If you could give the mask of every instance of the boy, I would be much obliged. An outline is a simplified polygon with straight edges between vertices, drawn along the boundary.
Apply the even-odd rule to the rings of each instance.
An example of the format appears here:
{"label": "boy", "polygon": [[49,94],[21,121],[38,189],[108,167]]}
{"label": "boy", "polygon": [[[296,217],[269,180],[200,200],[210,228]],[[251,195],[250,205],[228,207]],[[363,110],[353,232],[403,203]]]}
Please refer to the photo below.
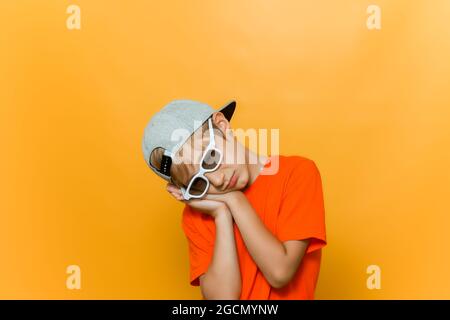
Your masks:
{"label": "boy", "polygon": [[168,181],[167,189],[174,198],[185,203],[182,218],[182,226],[188,242],[190,266],[190,284],[196,286],[200,285],[204,299],[313,299],[320,266],[321,249],[326,243],[323,197],[320,173],[312,160],[299,156],[272,155],[268,157],[256,154],[238,142],[231,131],[230,121],[237,104],[233,100],[218,111],[203,103],[190,100],[173,100],[155,115],[146,127],[142,146],[147,165],[158,175]]}

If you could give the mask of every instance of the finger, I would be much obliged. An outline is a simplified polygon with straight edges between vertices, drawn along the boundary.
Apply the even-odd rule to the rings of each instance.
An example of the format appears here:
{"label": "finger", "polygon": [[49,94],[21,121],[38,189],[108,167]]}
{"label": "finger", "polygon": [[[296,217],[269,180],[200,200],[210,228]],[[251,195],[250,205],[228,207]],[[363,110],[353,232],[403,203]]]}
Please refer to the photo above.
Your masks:
{"label": "finger", "polygon": [[171,192],[176,193],[181,195],[182,193],[181,194],[181,189],[177,187],[172,184],[168,184],[166,188],[169,192]]}
{"label": "finger", "polygon": [[183,198],[184,197],[180,194],[175,192],[170,192],[170,193],[174,198],[178,200],[182,200]]}
{"label": "finger", "polygon": [[175,198],[176,200],[177,198],[177,196],[171,192],[169,190],[168,192],[170,195],[171,196]]}
{"label": "finger", "polygon": [[166,191],[177,200],[181,200],[183,197],[178,193],[168,190]]}
{"label": "finger", "polygon": [[177,199],[180,200],[184,200],[184,198],[181,193],[180,194],[176,194]]}
{"label": "finger", "polygon": [[169,183],[166,185],[166,189],[169,191],[172,191],[176,189],[174,188],[176,188],[173,184]]}

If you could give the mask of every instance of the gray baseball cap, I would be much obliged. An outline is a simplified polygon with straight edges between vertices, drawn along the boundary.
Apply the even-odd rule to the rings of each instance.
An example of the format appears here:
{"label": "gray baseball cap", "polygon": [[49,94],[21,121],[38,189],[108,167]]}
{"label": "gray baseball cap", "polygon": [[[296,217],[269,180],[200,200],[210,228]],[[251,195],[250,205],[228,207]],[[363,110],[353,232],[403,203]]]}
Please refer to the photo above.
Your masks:
{"label": "gray baseball cap", "polygon": [[[167,104],[151,118],[144,131],[144,136],[142,142],[142,147],[145,160],[148,166],[159,176],[168,181],[171,181],[170,172],[170,167],[175,154],[193,133],[215,112],[222,112],[227,120],[230,121],[234,112],[236,105],[236,101],[231,100],[221,108],[217,110],[206,104],[198,101],[177,99],[172,101]],[[155,167],[150,161],[150,157],[153,151],[158,148],[164,149],[164,153],[161,162],[160,168]]]}

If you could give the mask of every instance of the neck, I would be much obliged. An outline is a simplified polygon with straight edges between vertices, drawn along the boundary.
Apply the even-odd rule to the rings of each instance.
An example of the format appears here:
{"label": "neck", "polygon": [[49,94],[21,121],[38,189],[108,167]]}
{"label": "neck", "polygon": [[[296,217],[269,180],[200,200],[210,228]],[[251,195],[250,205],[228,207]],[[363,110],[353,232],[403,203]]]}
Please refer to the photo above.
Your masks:
{"label": "neck", "polygon": [[249,171],[249,180],[247,186],[247,187],[251,185],[256,179],[259,175],[261,171],[266,163],[268,159],[268,157],[263,155],[259,155],[256,153],[247,148],[246,147],[246,152],[245,154],[247,167]]}

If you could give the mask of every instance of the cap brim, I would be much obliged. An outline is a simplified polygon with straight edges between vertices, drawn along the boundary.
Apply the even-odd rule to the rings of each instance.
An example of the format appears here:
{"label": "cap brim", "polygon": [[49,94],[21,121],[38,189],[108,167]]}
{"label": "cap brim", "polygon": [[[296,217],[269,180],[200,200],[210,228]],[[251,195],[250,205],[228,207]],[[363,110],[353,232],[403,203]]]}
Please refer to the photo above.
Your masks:
{"label": "cap brim", "polygon": [[225,118],[229,121],[230,121],[232,117],[236,107],[236,101],[232,100],[233,101],[228,102],[225,106],[218,110],[218,112],[220,112],[224,114]]}

